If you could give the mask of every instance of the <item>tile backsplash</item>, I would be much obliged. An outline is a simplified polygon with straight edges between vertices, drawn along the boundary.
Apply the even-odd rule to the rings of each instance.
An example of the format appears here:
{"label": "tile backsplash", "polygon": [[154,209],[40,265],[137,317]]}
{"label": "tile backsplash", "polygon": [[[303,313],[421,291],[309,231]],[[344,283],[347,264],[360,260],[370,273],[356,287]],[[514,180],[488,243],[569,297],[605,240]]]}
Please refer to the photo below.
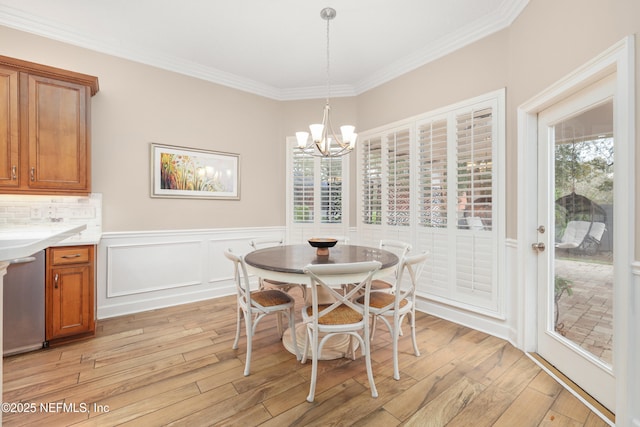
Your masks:
{"label": "tile backsplash", "polygon": [[99,240],[102,230],[102,194],[93,193],[88,196],[40,195],[0,195],[0,229],[45,225],[56,223],[73,225],[80,224],[86,224],[88,228],[73,239],[81,243],[84,239]]}

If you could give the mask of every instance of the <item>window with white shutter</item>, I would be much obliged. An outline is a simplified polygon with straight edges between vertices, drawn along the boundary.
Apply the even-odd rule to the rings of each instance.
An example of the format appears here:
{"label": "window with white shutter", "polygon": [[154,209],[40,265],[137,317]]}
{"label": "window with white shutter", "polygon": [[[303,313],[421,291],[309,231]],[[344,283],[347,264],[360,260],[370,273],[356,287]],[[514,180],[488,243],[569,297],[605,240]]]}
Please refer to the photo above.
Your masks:
{"label": "window with white shutter", "polygon": [[320,183],[321,193],[320,195],[321,223],[342,223],[342,185],[343,181],[342,174],[342,158],[320,158]]}
{"label": "window with white shutter", "polygon": [[418,208],[420,226],[442,228],[447,226],[447,193],[448,189],[447,182],[447,119],[429,121],[418,125],[418,151],[419,161],[417,174],[419,207]]}
{"label": "window with white shutter", "polygon": [[348,156],[332,158],[314,157],[295,149],[296,142],[295,138],[288,138],[287,143],[287,242],[292,243],[301,243],[312,237],[342,237],[348,235],[348,185],[343,185],[348,174]]}
{"label": "window with white shutter", "polygon": [[386,152],[387,160],[387,200],[386,221],[387,225],[408,227],[410,224],[410,165],[410,133],[409,129],[405,129],[387,134],[387,148]]}
{"label": "window with white shutter", "polygon": [[361,175],[362,207],[362,222],[365,224],[381,224],[382,218],[382,141],[381,137],[375,137],[361,140],[360,144],[362,156],[361,157]]}
{"label": "window with white shutter", "polygon": [[492,169],[493,141],[493,113],[491,108],[485,108],[478,110],[472,110],[456,116],[457,162],[457,181],[458,196],[461,201],[459,207],[465,221],[459,221],[459,227],[480,230],[490,230],[492,226],[492,193],[493,173]]}
{"label": "window with white shutter", "polygon": [[494,136],[495,132],[494,107],[479,106],[457,113],[455,118],[456,130],[455,146],[456,150],[456,174],[458,201],[458,218],[456,236],[456,282],[455,293],[460,300],[477,305],[485,305],[489,308],[497,287],[495,283],[496,274],[494,261],[497,245],[496,233],[492,232],[494,173],[493,175]]}
{"label": "window with white shutter", "polygon": [[422,289],[432,295],[447,296],[449,292],[449,273],[453,267],[449,253],[449,239],[447,230],[449,209],[448,156],[448,123],[446,118],[432,118],[417,123],[417,146],[418,164],[416,170],[416,176],[418,200],[418,221],[416,233],[416,242],[419,247],[430,252],[430,259],[423,270],[422,279]]}
{"label": "window with white shutter", "polygon": [[295,150],[292,154],[293,159],[292,182],[292,186],[291,191],[294,202],[287,207],[292,211],[292,219],[294,223],[313,223],[314,219],[314,206],[315,201],[314,194],[314,158]]}
{"label": "window with white shutter", "polygon": [[412,244],[414,252],[428,250],[432,255],[420,279],[418,292],[421,296],[498,318],[504,317],[504,294],[499,272],[504,262],[500,246],[504,239],[504,225],[496,221],[504,207],[500,201],[504,192],[504,182],[500,182],[497,166],[505,168],[498,160],[504,158],[504,90],[501,90],[390,125],[360,134],[363,142],[358,148],[359,166],[357,187],[359,195],[358,235],[362,244],[376,245],[380,238],[399,238]]}

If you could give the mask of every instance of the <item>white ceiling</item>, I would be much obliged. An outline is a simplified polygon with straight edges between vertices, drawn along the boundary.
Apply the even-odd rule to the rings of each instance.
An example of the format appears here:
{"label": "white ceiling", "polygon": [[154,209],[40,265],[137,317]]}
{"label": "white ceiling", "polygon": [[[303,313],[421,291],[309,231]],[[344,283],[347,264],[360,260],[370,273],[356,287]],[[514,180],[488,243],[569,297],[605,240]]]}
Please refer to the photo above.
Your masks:
{"label": "white ceiling", "polygon": [[53,39],[185,74],[278,100],[316,98],[326,96],[326,21],[320,18],[320,10],[327,6],[335,8],[338,16],[330,22],[330,70],[331,96],[349,96],[359,94],[510,25],[527,4],[527,0],[176,0],[0,0],[0,24]]}

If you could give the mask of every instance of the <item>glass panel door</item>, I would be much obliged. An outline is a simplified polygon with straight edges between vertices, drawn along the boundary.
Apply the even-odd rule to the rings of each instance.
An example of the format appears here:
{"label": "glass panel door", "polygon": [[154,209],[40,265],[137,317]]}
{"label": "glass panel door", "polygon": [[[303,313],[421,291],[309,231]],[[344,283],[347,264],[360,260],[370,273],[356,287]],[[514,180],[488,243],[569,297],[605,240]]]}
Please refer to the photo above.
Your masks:
{"label": "glass panel door", "polygon": [[555,331],[607,365],[612,366],[613,316],[613,246],[612,236],[613,226],[614,142],[612,128],[608,126],[589,132],[589,115],[610,121],[612,117],[612,100],[584,113],[555,125],[555,223],[554,326]]}
{"label": "glass panel door", "polygon": [[587,392],[611,410],[615,409],[615,380],[613,374],[613,289],[614,283],[613,254],[613,216],[614,202],[613,198],[615,138],[613,127],[613,77],[608,77],[540,113],[539,117],[538,200],[539,241],[532,248],[538,252],[539,301],[538,353]]}

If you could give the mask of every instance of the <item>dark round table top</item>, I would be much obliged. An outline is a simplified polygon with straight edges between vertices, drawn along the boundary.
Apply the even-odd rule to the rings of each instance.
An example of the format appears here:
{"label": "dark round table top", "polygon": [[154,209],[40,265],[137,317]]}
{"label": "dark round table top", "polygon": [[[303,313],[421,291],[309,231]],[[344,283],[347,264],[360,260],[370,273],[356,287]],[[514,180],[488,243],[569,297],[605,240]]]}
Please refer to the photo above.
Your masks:
{"label": "dark round table top", "polygon": [[378,248],[352,245],[338,245],[329,249],[329,256],[316,256],[316,249],[308,244],[277,246],[261,249],[248,253],[244,258],[246,263],[256,268],[278,272],[304,274],[303,269],[307,264],[350,263],[366,261],[380,261],[382,269],[391,267],[399,263],[399,258],[392,252]]}

